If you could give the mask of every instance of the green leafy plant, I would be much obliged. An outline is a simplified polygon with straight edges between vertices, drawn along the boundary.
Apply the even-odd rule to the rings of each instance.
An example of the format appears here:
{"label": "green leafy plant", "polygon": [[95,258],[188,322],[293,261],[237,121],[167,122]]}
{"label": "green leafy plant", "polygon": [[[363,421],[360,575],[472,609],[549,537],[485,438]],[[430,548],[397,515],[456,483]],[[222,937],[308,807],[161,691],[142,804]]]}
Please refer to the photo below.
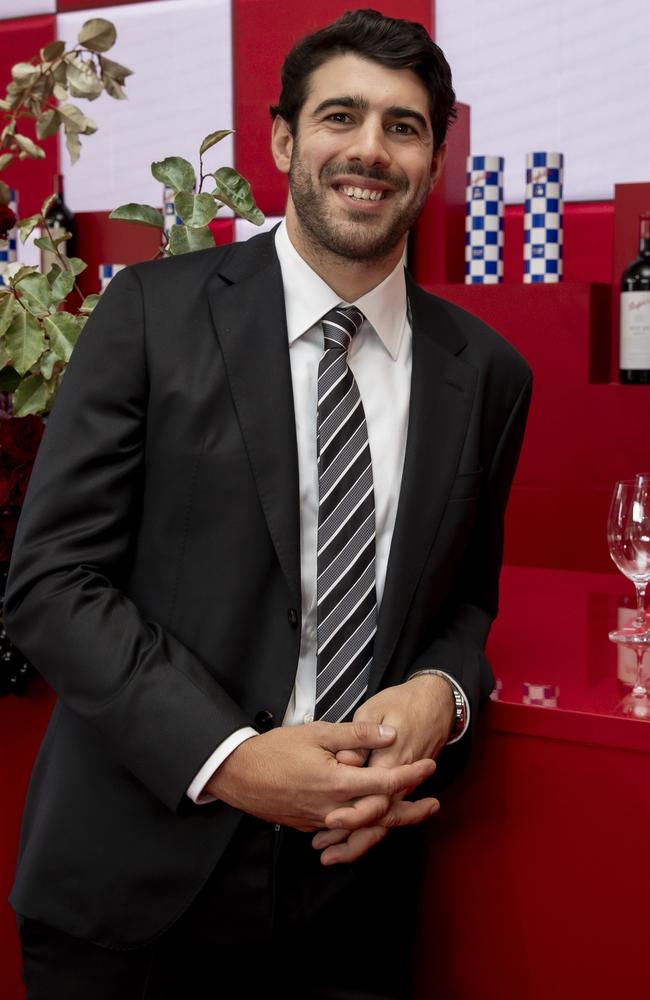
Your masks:
{"label": "green leafy plant", "polygon": [[[77,340],[100,295],[82,296],[76,278],[87,266],[80,257],[67,258],[61,247],[71,234],[53,235],[45,219],[56,195],[50,195],[37,213],[17,222],[22,243],[33,235],[35,245],[55,256],[55,262],[45,274],[36,267],[12,263],[6,269],[4,287],[0,286],[0,392],[12,393],[15,416],[48,412]],[[57,40],[42,49],[32,61],[14,64],[4,100],[0,98],[0,114],[5,122],[0,135],[0,172],[16,159],[45,158],[45,151],[39,142],[63,128],[71,161],[76,163],[81,151],[80,136],[92,135],[98,127],[70,98],[94,101],[104,92],[116,100],[126,99],[125,84],[132,71],[104,55],[116,43],[115,25],[103,18],[92,18],[82,26],[75,46],[67,50],[65,42]],[[131,203],[120,206],[109,217],[161,229],[161,243],[156,256],[180,254],[215,246],[210,224],[224,205],[259,226],[264,220],[247,182],[235,169],[223,166],[210,173],[204,169],[203,155],[232,132],[220,129],[207,135],[200,144],[198,191],[196,174],[190,162],[173,155],[151,165],[153,177],[175,192],[175,210],[181,220],[166,235],[161,211],[153,206]],[[0,241],[16,221],[9,209],[11,190],[0,178]],[[36,140],[20,131],[23,119],[34,121]]]}

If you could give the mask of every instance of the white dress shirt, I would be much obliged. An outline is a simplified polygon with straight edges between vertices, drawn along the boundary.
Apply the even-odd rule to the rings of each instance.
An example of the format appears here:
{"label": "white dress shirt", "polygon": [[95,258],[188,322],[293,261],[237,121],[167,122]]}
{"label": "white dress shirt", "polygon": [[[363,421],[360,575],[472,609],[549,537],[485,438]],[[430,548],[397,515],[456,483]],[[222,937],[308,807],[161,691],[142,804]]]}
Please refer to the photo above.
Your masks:
{"label": "white dress shirt", "polygon": [[[282,725],[298,725],[313,721],[316,691],[317,635],[316,580],[317,564],[318,479],[316,445],[317,371],[323,352],[323,332],[320,319],[343,300],[306,263],[291,243],[284,221],[276,231],[275,242],[283,279],[296,427],[300,500],[300,532],[302,623],[300,654],[294,687]],[[392,537],[396,517],[407,437],[412,358],[412,333],[409,320],[403,260],[381,283],[352,303],[361,310],[365,318],[348,351],[348,361],[357,383],[366,417],[374,483],[376,530],[376,588],[378,609],[381,604]],[[258,734],[248,726],[237,731],[220,744],[196,776],[186,794],[197,804],[211,800],[200,792],[221,763],[242,741]],[[470,706],[463,694],[467,720]]]}

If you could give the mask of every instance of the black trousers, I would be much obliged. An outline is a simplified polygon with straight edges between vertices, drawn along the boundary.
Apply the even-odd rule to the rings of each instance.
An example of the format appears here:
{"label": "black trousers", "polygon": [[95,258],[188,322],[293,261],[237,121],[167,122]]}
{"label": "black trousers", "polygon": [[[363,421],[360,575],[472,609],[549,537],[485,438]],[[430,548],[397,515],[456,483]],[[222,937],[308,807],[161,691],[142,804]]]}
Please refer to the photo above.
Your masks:
{"label": "black trousers", "polygon": [[135,950],[111,950],[76,938],[28,918],[19,918],[27,1000],[192,1000],[258,997],[268,993],[294,1000],[406,1000],[412,996],[411,971],[417,921],[418,869],[413,830],[395,831],[365,858],[352,865],[322,866],[309,836],[246,817],[219,865],[187,911],[160,938]]}

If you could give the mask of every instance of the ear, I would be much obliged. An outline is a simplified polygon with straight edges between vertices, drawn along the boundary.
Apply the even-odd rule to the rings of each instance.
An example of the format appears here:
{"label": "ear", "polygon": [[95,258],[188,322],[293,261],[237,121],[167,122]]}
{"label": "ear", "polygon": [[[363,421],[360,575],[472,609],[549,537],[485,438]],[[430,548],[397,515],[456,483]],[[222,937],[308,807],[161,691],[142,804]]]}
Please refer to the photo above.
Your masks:
{"label": "ear", "polygon": [[280,172],[287,174],[289,173],[293,143],[293,136],[286,121],[280,115],[276,115],[273,121],[271,143],[271,150],[276,166]]}
{"label": "ear", "polygon": [[448,151],[448,144],[446,140],[435,152],[433,155],[431,167],[430,186],[430,190],[433,190],[441,175]]}

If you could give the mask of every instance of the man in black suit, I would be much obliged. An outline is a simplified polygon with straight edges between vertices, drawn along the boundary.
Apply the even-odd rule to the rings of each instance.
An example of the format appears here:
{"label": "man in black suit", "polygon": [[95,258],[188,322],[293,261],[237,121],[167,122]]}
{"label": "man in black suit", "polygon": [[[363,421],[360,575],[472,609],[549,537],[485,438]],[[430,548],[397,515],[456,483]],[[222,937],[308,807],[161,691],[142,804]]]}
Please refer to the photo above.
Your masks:
{"label": "man in black suit", "polygon": [[[278,230],[241,244],[128,268],[112,281],[75,350],[36,465],[18,536],[5,605],[9,632],[60,696],[32,776],[12,903],[19,915],[29,998],[67,998],[253,996],[269,987],[285,998],[409,997],[409,954],[415,932],[419,824],[439,808],[426,783],[446,742],[465,747],[468,722],[493,682],[482,650],[496,608],[505,506],[522,438],[530,390],[528,366],[480,320],[418,289],[401,266],[407,236],[442,168],[454,99],[448,64],[421,26],[358,10],[299,43],[286,61],[272,137],[275,162],[291,181],[286,220]],[[327,566],[323,560],[336,537],[347,539]],[[361,455],[372,458],[350,479]]]}

